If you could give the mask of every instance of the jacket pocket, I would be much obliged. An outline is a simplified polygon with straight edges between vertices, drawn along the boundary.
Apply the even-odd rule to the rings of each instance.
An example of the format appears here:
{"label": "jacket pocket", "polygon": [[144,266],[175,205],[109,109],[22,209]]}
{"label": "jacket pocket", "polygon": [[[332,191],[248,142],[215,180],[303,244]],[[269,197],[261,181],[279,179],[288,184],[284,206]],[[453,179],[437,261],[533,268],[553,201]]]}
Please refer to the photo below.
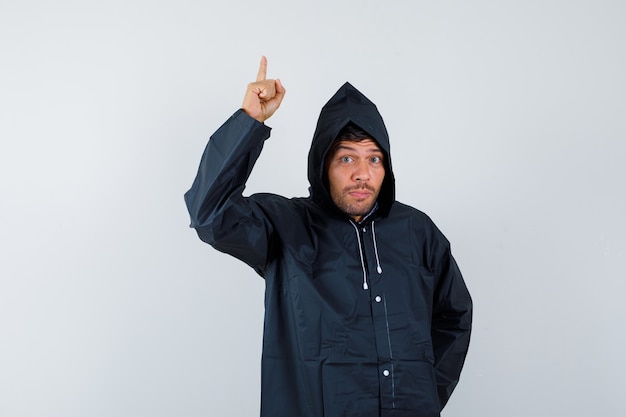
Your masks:
{"label": "jacket pocket", "polygon": [[379,417],[379,401],[378,368],[377,364],[371,363],[327,363],[322,366],[322,377],[324,412],[324,417]]}
{"label": "jacket pocket", "polygon": [[416,415],[431,416],[438,416],[440,409],[439,399],[437,391],[436,379],[433,365],[427,361],[413,360],[402,360],[397,362],[394,370],[395,384],[396,389],[395,394],[395,404],[397,408],[405,410],[416,410]]}

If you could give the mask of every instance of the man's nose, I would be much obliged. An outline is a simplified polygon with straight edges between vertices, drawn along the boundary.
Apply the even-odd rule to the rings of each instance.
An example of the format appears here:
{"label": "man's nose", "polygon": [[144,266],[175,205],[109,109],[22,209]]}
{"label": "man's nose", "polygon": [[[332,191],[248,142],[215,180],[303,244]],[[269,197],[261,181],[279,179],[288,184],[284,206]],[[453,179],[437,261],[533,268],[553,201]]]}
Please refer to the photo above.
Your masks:
{"label": "man's nose", "polygon": [[370,176],[369,173],[369,168],[367,164],[367,161],[359,161],[355,166],[354,172],[353,173],[353,177],[355,181],[368,181]]}

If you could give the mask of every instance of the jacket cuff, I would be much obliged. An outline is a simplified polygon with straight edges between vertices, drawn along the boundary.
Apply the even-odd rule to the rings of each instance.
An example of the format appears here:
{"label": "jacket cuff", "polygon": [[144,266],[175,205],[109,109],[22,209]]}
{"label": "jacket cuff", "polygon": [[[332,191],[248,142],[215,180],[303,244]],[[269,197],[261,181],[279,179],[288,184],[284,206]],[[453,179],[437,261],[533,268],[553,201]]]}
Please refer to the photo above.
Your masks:
{"label": "jacket cuff", "polygon": [[231,117],[232,120],[236,121],[241,124],[248,129],[253,130],[265,130],[268,136],[271,130],[270,127],[248,115],[243,109],[238,109]]}

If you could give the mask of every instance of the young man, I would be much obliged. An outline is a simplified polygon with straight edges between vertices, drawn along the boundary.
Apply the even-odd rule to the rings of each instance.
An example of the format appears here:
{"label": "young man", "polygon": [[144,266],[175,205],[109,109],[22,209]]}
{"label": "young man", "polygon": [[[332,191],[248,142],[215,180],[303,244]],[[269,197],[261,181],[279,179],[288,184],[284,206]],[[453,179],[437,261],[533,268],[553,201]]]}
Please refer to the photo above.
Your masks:
{"label": "young man", "polygon": [[272,194],[257,194],[244,198],[241,192],[271,130],[263,123],[278,109],[286,91],[280,81],[266,79],[267,62],[263,57],[256,82],[249,83],[242,108],[211,136],[192,187],[185,196],[192,223],[202,241],[249,264],[266,282],[264,339],[263,344],[261,417],[438,417],[457,383],[469,345],[472,301],[450,250],[449,242],[424,213],[396,201],[388,135],[384,123],[374,104],[347,82],[321,110],[309,155],[308,170],[310,197],[290,199]]}

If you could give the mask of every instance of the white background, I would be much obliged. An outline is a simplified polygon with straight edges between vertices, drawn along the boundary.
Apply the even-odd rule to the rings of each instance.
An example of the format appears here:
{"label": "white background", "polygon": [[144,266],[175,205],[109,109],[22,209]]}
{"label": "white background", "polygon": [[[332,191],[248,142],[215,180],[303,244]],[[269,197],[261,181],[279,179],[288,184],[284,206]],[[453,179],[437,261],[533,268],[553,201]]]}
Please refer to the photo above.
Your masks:
{"label": "white background", "polygon": [[280,77],[288,91],[282,107],[268,123],[274,129],[245,192],[268,191],[290,196],[307,195],[306,156],[320,107],[348,80],[377,104],[390,132],[398,199],[426,211],[449,238],[475,302],[474,334],[462,379],[443,417],[624,416],[625,324],[626,199],[624,190],[626,147],[626,5],[623,1],[363,1],[58,1],[0,0],[0,417],[258,416],[264,282],[248,267],[200,242],[191,228],[182,196],[192,183],[207,137],[240,106],[246,84],[254,79],[261,54],[269,58],[269,77]]}

